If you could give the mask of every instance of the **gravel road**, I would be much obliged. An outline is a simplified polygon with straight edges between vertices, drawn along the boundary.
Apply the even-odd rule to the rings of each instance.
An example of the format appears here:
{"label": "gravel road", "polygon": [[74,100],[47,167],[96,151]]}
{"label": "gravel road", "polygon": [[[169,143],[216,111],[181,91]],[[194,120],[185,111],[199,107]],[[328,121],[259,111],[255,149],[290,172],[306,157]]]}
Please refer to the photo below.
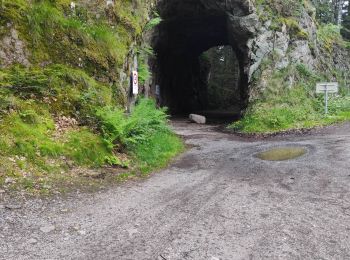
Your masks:
{"label": "gravel road", "polygon": [[[182,155],[168,168],[144,180],[128,182],[105,191],[91,194],[72,194],[65,198],[55,198],[48,200],[29,200],[20,208],[9,209],[0,204],[0,259],[93,259],[140,260],[144,259],[161,260],[193,259],[197,260],[268,259],[350,259],[350,124],[329,128],[311,135],[280,137],[261,140],[240,138],[217,131],[214,126],[201,126],[178,121],[174,126],[177,132],[185,137],[186,141],[192,148]],[[254,155],[269,148],[289,145],[306,147],[308,151],[306,155],[294,160],[275,162],[258,160]]]}

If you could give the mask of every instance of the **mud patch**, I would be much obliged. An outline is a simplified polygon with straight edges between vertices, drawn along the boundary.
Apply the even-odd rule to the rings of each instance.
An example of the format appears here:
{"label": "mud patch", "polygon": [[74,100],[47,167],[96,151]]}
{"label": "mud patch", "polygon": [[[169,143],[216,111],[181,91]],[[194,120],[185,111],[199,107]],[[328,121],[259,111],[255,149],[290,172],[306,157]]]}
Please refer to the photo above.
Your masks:
{"label": "mud patch", "polygon": [[303,147],[277,147],[279,148],[275,148],[256,154],[256,157],[262,160],[273,161],[282,161],[294,159],[302,156],[306,154],[307,153],[307,149]]}

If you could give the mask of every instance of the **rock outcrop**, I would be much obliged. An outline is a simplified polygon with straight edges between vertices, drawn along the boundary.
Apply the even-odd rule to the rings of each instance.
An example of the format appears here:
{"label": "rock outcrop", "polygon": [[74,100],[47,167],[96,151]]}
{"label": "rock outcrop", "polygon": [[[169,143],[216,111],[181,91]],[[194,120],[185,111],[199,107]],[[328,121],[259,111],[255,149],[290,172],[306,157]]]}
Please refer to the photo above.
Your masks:
{"label": "rock outcrop", "polygon": [[[142,4],[144,20],[148,17],[145,13],[151,13],[151,9],[157,9],[163,21],[154,32],[151,44],[158,56],[152,65],[153,78],[150,83],[151,87],[150,93],[156,94],[156,85],[160,86],[161,104],[169,106],[171,110],[187,112],[201,107],[202,99],[198,90],[206,81],[200,71],[198,57],[205,51],[214,46],[231,45],[239,61],[240,81],[240,105],[243,110],[251,100],[258,99],[268,83],[264,79],[274,71],[283,69],[299,63],[312,71],[324,71],[333,68],[344,71],[350,70],[350,51],[337,45],[330,54],[318,40],[316,23],[314,18],[315,10],[307,1],[285,4],[278,0],[270,0],[263,3],[247,0],[149,0]],[[124,4],[119,1],[87,1],[78,1],[74,7],[74,13],[83,10],[90,20],[104,18],[112,28],[120,26],[131,35],[126,36],[120,50],[116,51],[104,50],[106,54],[96,50],[100,47],[98,42],[86,43],[84,38],[71,32],[60,31],[55,34],[47,34],[49,43],[40,55],[40,64],[61,63],[82,68],[99,81],[118,87],[118,100],[125,105],[129,95],[129,77],[131,70],[136,68],[135,61],[140,43],[142,31],[141,25],[133,23],[132,18],[128,19],[117,13],[118,5]],[[0,67],[6,67],[19,64],[26,66],[38,62],[32,59],[32,50],[27,48],[29,37],[20,37],[16,27],[22,27],[10,23],[0,25],[3,32],[0,36]],[[139,13],[140,3],[135,0],[131,3]],[[60,38],[63,44],[55,44]],[[293,85],[293,76],[289,83]],[[138,16],[136,12],[130,16]],[[73,48],[65,50],[69,45]],[[66,15],[73,11],[66,11]]]}
{"label": "rock outcrop", "polygon": [[[310,3],[291,3],[287,5],[277,0],[266,1],[263,6],[252,1],[242,0],[193,0],[189,1],[179,0],[160,0],[158,6],[159,12],[164,20],[155,35],[153,44],[158,56],[158,67],[155,71],[156,77],[154,81],[162,86],[163,98],[164,103],[175,110],[189,110],[200,107],[200,100],[196,86],[204,83],[199,75],[197,57],[204,51],[211,47],[221,45],[231,45],[238,57],[240,66],[241,105],[243,110],[250,100],[258,99],[268,84],[263,75],[271,75],[274,71],[284,69],[297,64],[301,64],[311,71],[325,71],[324,63],[341,70],[347,70],[350,64],[348,57],[349,51],[338,45],[331,54],[327,56],[321,43],[318,38],[316,22],[314,18],[315,10]],[[291,75],[289,82],[291,87],[294,83],[294,79]]]}

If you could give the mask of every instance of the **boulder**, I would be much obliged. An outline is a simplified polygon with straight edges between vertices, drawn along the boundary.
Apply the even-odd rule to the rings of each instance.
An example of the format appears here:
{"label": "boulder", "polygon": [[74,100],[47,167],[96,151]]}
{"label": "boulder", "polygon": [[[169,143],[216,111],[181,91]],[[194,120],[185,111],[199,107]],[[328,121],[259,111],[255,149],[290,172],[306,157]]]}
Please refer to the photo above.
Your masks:
{"label": "boulder", "polygon": [[200,115],[194,114],[190,114],[189,117],[190,121],[198,124],[205,124],[206,122],[206,117]]}

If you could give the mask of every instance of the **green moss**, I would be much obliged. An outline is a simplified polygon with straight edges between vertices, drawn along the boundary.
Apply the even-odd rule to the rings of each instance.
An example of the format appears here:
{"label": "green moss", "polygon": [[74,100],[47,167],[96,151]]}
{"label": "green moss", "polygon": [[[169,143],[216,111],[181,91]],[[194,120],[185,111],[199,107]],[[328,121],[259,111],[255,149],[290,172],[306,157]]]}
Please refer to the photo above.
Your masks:
{"label": "green moss", "polygon": [[309,37],[308,32],[301,28],[298,22],[295,17],[289,17],[287,18],[281,18],[279,19],[281,23],[284,23],[287,27],[289,34],[292,39],[303,40],[307,40]]}
{"label": "green moss", "polygon": [[82,70],[70,68],[62,65],[54,65],[44,68],[36,67],[26,68],[16,66],[2,71],[0,87],[2,87],[3,99],[7,101],[7,108],[12,101],[12,107],[14,108],[20,99],[25,100],[30,99],[48,107],[49,111],[54,114],[60,114],[69,115],[77,118],[82,122],[88,121],[96,108],[113,104],[112,99],[112,87],[99,83],[89,76]]}
{"label": "green moss", "polygon": [[[74,12],[70,7],[70,0],[43,0],[39,1],[19,0],[3,0],[0,9],[0,25],[3,29],[0,33],[8,33],[9,27],[3,25],[11,24],[19,33],[20,39],[24,41],[28,49],[31,66],[27,68],[18,65],[0,69],[0,156],[2,163],[0,167],[0,186],[6,177],[13,177],[17,183],[11,186],[31,190],[48,190],[50,185],[60,182],[64,185],[74,181],[67,169],[72,166],[89,167],[100,167],[106,165],[125,167],[130,166],[136,172],[145,167],[149,170],[157,166],[155,157],[159,157],[161,166],[173,156],[182,144],[169,130],[166,125],[166,113],[162,110],[157,110],[151,101],[141,101],[131,116],[127,117],[119,107],[124,107],[125,94],[116,87],[120,85],[119,74],[130,51],[131,45],[139,41],[146,26],[152,0],[115,0],[115,6],[107,9],[98,2],[78,1]],[[147,50],[139,53],[141,82],[145,81],[150,76],[146,61]],[[62,115],[76,119],[78,124],[57,131],[58,122]],[[152,163],[150,156],[144,163],[142,158],[141,145],[153,156]],[[158,135],[162,143],[158,144],[154,137]],[[151,147],[146,145],[149,138]],[[124,153],[121,157],[119,151]]]}
{"label": "green moss", "polygon": [[68,132],[66,137],[67,141],[64,145],[65,151],[65,155],[79,165],[83,165],[87,166],[98,167],[105,165],[107,158],[111,157],[112,155],[111,151],[108,148],[101,137],[97,135],[92,133],[87,129],[80,129],[80,130]]}
{"label": "green moss", "polygon": [[6,25],[6,23],[10,22],[10,23],[14,22],[18,24],[17,25],[24,21],[26,12],[29,8],[29,4],[28,1],[24,0],[2,0],[0,4],[0,25]]}

